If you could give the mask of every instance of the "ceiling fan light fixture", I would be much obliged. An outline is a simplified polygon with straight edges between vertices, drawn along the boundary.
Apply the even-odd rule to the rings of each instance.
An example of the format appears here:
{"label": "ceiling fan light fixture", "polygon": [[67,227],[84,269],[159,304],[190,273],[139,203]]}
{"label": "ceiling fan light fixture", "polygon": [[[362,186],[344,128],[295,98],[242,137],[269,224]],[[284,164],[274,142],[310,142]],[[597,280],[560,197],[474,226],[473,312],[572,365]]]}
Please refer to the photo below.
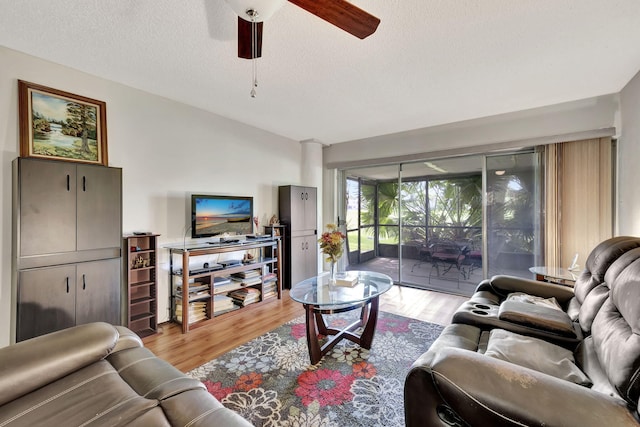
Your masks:
{"label": "ceiling fan light fixture", "polygon": [[287,0],[226,0],[226,1],[235,13],[240,17],[248,21],[261,22],[267,20],[285,4]]}

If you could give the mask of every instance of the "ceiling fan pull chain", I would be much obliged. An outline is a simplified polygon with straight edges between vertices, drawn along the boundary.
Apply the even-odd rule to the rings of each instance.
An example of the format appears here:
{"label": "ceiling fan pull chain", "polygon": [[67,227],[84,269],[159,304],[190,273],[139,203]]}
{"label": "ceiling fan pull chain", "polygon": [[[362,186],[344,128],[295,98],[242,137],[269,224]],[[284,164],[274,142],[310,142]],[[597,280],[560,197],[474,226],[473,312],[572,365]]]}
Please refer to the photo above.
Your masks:
{"label": "ceiling fan pull chain", "polygon": [[251,38],[252,60],[252,87],[250,93],[250,97],[255,98],[256,96],[256,89],[258,85],[257,80],[257,30],[256,32],[257,23],[255,20],[258,14],[258,12],[254,10],[250,9],[246,12],[251,18]]}

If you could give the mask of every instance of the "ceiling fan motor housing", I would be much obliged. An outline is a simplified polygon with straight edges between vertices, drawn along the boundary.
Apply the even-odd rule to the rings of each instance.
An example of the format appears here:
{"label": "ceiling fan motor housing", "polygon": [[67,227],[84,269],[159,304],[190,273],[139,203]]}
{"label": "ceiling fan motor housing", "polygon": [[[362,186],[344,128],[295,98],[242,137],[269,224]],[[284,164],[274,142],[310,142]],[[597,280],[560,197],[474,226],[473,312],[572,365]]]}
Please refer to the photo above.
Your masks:
{"label": "ceiling fan motor housing", "polygon": [[286,0],[226,0],[230,6],[238,16],[248,21],[261,22],[268,19],[286,3]]}

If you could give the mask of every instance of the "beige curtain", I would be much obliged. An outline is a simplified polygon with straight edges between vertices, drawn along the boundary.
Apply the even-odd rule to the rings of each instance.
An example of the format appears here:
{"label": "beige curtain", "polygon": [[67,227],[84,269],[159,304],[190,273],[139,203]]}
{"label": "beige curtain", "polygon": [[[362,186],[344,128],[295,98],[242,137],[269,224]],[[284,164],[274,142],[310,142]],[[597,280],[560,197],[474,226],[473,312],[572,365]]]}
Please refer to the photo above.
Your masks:
{"label": "beige curtain", "polygon": [[588,255],[597,244],[613,235],[613,162],[611,137],[590,140],[567,142],[545,146],[545,265],[568,268],[576,252],[579,256],[578,263],[583,268]]}

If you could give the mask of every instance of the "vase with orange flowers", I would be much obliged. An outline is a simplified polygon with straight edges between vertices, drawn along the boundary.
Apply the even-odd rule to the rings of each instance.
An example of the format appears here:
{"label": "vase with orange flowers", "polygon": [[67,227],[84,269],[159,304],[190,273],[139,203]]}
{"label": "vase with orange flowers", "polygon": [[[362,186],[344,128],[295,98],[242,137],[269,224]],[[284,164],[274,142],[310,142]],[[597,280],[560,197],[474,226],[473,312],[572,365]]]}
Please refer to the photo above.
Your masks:
{"label": "vase with orange flowers", "polygon": [[335,224],[327,224],[326,228],[328,231],[323,232],[319,240],[321,250],[326,257],[325,260],[330,263],[330,277],[331,281],[335,281],[336,267],[337,262],[343,253],[343,247],[346,236],[338,230],[338,226]]}

